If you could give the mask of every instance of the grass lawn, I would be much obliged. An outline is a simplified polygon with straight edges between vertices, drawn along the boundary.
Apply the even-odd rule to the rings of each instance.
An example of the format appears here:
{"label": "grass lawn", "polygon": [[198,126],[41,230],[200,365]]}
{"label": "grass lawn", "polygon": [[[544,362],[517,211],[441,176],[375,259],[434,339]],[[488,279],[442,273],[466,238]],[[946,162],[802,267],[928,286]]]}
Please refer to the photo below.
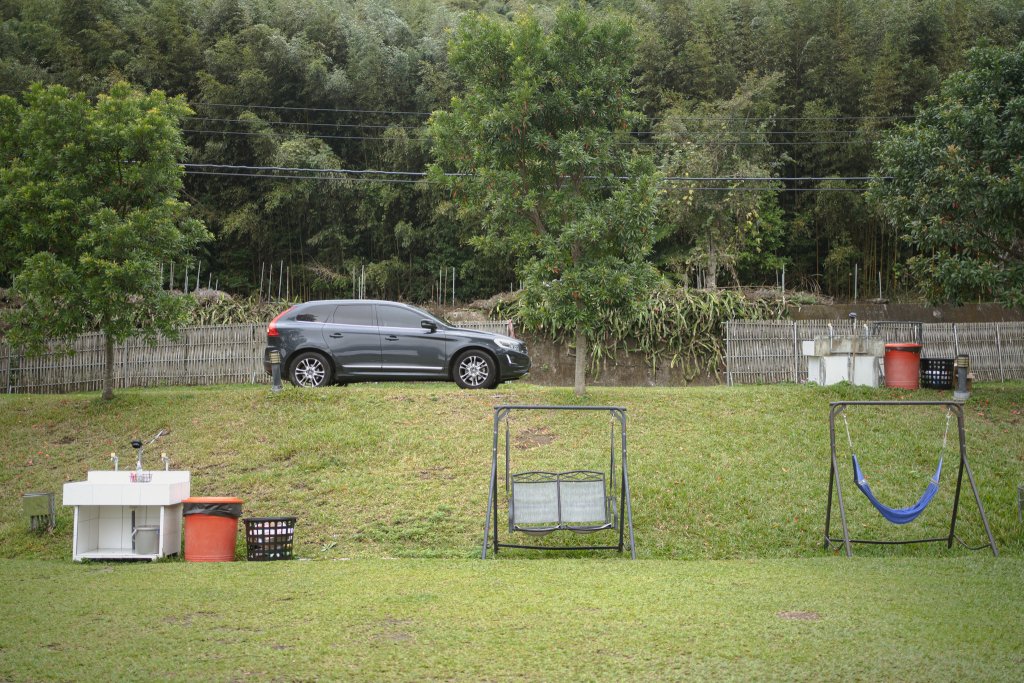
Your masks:
{"label": "grass lawn", "polygon": [[[0,680],[189,679],[217,680],[404,679],[502,680],[739,678],[764,679],[1017,680],[1024,661],[1024,534],[1016,516],[1016,487],[1024,481],[1024,384],[979,384],[966,407],[968,455],[1002,557],[939,544],[890,547],[856,546],[853,562],[821,550],[829,461],[828,402],[886,398],[946,400],[950,392],[795,386],[591,389],[585,403],[626,406],[638,562],[595,551],[561,555],[504,550],[496,561],[478,561],[487,495],[494,404],[576,404],[570,390],[511,383],[489,392],[465,392],[443,384],[370,384],[272,395],[265,386],[124,390],[106,404],[95,395],[0,396],[0,609]],[[32,535],[20,517],[20,496],[29,491],[55,491],[93,469],[109,469],[108,453],[116,449],[124,466],[135,463],[128,441],[171,431],[147,451],[146,466],[155,468],[165,450],[176,468],[192,471],[192,495],[234,495],[245,499],[245,516],[297,515],[296,554],[306,562],[197,565],[174,560],[147,564],[71,563],[71,509],[61,509],[54,534]],[[858,456],[877,496],[895,507],[914,502],[934,470],[946,422],[942,410],[851,411],[849,422]],[[521,414],[512,423],[514,470],[606,468],[607,416]],[[954,421],[940,492],[923,516],[905,527],[888,526],[853,486],[845,430],[840,432],[840,466],[851,529],[859,537],[904,539],[948,534],[957,462]],[[962,498],[957,530],[966,545],[983,544],[985,537],[968,488]]]}
{"label": "grass lawn", "polygon": [[411,680],[777,680],[1018,681],[1024,660],[1024,619],[1020,599],[1024,565],[1019,558],[944,559],[877,558],[734,561],[610,561],[559,559],[544,562],[435,560],[205,564],[161,563],[150,566],[11,560],[0,563],[5,589],[0,596],[0,680]]}

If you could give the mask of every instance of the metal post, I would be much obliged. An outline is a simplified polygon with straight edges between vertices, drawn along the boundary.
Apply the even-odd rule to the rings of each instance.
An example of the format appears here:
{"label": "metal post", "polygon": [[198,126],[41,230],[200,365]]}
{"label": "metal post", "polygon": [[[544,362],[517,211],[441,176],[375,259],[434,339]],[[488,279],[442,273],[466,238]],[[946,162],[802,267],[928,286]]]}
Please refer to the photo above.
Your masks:
{"label": "metal post", "polygon": [[[492,463],[489,487],[487,511],[485,518],[485,530],[482,548],[481,559],[486,559],[489,541],[492,510],[495,516],[495,537],[497,537],[497,515],[495,507],[497,499],[497,450],[500,416],[502,411],[500,407],[495,409],[492,436]],[[497,554],[497,546],[494,550]]]}
{"label": "metal post", "polygon": [[858,294],[858,264],[855,263],[854,272],[854,295],[853,299],[855,304],[857,302]]}
{"label": "metal post", "polygon": [[631,559],[636,560],[635,541],[631,508],[631,496],[628,477],[628,471],[626,447],[627,442],[626,431],[626,418],[625,409],[615,411],[620,415],[621,428],[621,461],[623,472],[624,491],[629,532]]}
{"label": "metal post", "polygon": [[269,358],[271,364],[272,376],[272,393],[278,393],[282,390],[281,377],[281,355],[279,350],[274,349],[270,351]]}

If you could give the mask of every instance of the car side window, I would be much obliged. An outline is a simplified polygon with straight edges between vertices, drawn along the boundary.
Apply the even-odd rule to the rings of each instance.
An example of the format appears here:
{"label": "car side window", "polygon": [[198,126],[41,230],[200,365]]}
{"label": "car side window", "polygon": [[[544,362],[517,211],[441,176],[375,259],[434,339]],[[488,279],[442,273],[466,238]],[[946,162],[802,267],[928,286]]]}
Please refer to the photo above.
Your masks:
{"label": "car side window", "polygon": [[331,322],[338,324],[368,326],[376,326],[372,304],[341,304],[335,311]]}
{"label": "car side window", "polygon": [[420,323],[424,319],[422,315],[417,312],[404,308],[395,306],[379,305],[377,307],[380,326],[385,327],[414,328],[420,328]]}
{"label": "car side window", "polygon": [[335,304],[324,304],[304,307],[296,314],[294,319],[299,322],[310,322],[321,323],[329,321],[336,306]]}

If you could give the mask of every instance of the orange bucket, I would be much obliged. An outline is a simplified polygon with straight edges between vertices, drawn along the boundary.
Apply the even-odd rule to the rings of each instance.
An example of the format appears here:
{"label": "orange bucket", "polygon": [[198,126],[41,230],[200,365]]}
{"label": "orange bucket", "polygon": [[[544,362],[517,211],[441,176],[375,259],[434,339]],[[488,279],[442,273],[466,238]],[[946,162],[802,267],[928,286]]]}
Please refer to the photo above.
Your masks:
{"label": "orange bucket", "polygon": [[920,378],[920,355],[923,345],[916,343],[890,343],[885,345],[884,361],[885,373],[885,385],[888,387],[910,389],[918,389]]}
{"label": "orange bucket", "polygon": [[242,513],[242,500],[234,497],[190,497],[183,501],[183,509],[185,533],[185,560],[193,562],[217,562],[234,560],[238,528],[238,520]]}

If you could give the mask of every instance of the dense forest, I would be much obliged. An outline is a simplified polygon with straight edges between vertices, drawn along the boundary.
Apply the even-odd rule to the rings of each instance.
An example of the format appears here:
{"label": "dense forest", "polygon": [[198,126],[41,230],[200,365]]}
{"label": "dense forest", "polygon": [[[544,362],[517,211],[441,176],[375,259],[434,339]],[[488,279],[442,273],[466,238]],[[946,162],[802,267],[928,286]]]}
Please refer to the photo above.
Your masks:
{"label": "dense forest", "polygon": [[[184,97],[195,114],[186,120],[186,201],[214,235],[191,264],[175,264],[175,285],[180,288],[187,266],[200,283],[243,294],[282,287],[291,298],[363,295],[426,301],[454,288],[461,301],[517,287],[515,263],[469,244],[479,227],[444,210],[446,189],[425,176],[431,158],[430,113],[447,107],[462,85],[448,63],[448,40],[466,12],[503,17],[530,11],[547,22],[557,3],[455,0],[0,0],[0,92],[18,97],[32,82],[63,85],[93,97],[121,81]],[[665,178],[654,253],[655,264],[673,283],[690,286],[777,285],[784,268],[787,286],[838,297],[852,296],[856,270],[862,298],[901,295],[913,289],[902,266],[911,249],[865,201],[864,191],[878,166],[876,144],[894,126],[913,119],[918,106],[953,72],[964,67],[966,49],[980,44],[1015,46],[1024,36],[1024,0],[595,0],[591,7],[629,22],[636,38],[632,96],[644,115],[627,143],[650,155]]]}

